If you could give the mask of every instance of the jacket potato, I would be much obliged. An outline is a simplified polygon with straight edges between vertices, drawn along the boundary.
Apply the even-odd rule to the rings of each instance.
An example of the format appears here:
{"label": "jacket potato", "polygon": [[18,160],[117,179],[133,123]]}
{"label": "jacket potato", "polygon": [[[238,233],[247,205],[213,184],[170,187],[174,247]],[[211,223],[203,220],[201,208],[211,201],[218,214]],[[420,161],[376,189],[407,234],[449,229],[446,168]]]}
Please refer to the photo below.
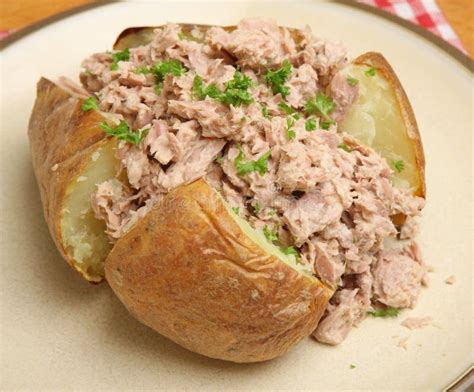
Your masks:
{"label": "jacket potato", "polygon": [[[121,166],[117,156],[118,140],[107,136],[98,124],[104,121],[111,122],[109,113],[100,110],[82,111],[86,97],[61,83],[57,84],[43,78],[38,83],[36,101],[29,124],[29,135],[34,168],[41,194],[45,218],[57,247],[67,262],[90,282],[99,282],[106,278],[111,287],[130,312],[140,321],[184,347],[207,356],[237,362],[256,362],[278,357],[315,330],[337,285],[326,282],[300,263],[297,257],[286,254],[236,213],[209,181],[202,179],[176,187],[162,197],[144,216],[128,227],[125,233],[113,243],[108,238],[104,221],[97,218],[91,205],[91,196],[99,183],[116,178]],[[354,137],[356,141],[371,147],[388,160],[404,160],[407,170],[393,172],[393,180],[398,186],[411,189],[414,195],[425,197],[423,152],[416,122],[409,102],[395,74],[381,54],[369,53],[356,59],[343,70],[346,74],[359,77],[360,95],[338,128]],[[119,51],[148,44],[153,39],[154,27],[127,29],[119,35],[113,49]],[[209,27],[182,25],[183,33],[189,35],[194,28],[206,32]],[[372,80],[361,76],[374,66],[376,75]],[[129,180],[122,174],[120,181],[128,184]]]}

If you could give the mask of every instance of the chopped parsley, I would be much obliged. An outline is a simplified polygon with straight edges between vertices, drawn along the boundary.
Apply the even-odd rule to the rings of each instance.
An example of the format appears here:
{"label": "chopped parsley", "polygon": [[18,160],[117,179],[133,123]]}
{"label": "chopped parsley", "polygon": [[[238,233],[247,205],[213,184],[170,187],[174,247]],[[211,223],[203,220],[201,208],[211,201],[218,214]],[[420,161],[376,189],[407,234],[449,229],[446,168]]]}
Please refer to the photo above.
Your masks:
{"label": "chopped parsley", "polygon": [[140,143],[147,134],[150,129],[143,129],[135,131],[132,131],[126,122],[122,120],[116,127],[112,127],[105,122],[101,122],[100,126],[104,132],[110,136],[116,137],[120,140],[124,140],[132,144],[136,144]]}
{"label": "chopped parsley", "polygon": [[292,69],[292,64],[287,60],[283,60],[282,67],[274,71],[269,69],[264,76],[264,79],[267,84],[271,86],[273,93],[276,94],[280,93],[284,99],[289,93],[289,89],[287,86],[283,86],[288,79],[291,73]]}
{"label": "chopped parsley", "polygon": [[237,215],[239,215],[240,211],[240,208],[238,207],[233,207],[231,208],[233,212]]}
{"label": "chopped parsley", "polygon": [[367,314],[373,317],[396,317],[398,316],[400,311],[398,308],[389,307],[385,309],[377,309],[373,311],[368,311]]}
{"label": "chopped parsley", "polygon": [[153,74],[156,80],[156,84],[154,90],[157,95],[160,95],[162,90],[164,77],[168,74],[172,74],[172,75],[177,77],[182,75],[188,71],[178,60],[172,59],[173,60],[160,61],[149,67],[145,65],[140,66],[134,69],[133,73],[140,74]]}
{"label": "chopped parsley", "polygon": [[136,74],[147,74],[151,73],[151,68],[145,65],[141,65],[134,69],[133,72]]}
{"label": "chopped parsley", "polygon": [[316,128],[316,120],[313,118],[309,118],[305,123],[305,130],[309,132],[314,131]]}
{"label": "chopped parsley", "polygon": [[274,227],[273,230],[270,230],[266,224],[263,229],[263,232],[267,240],[271,242],[278,241],[278,226]]}
{"label": "chopped parsley", "polygon": [[400,173],[404,170],[405,166],[405,164],[403,160],[399,160],[397,161],[393,161],[391,162],[394,169],[399,173]]}
{"label": "chopped parsley", "polygon": [[330,125],[334,124],[334,121],[321,121],[320,124],[321,129],[326,130],[328,130],[330,126]]}
{"label": "chopped parsley", "polygon": [[265,118],[269,118],[269,116],[268,107],[263,105],[262,106],[262,110],[261,108],[262,114]]}
{"label": "chopped parsley", "polygon": [[376,68],[373,66],[372,65],[369,69],[364,72],[365,75],[369,77],[372,77],[376,75]]}
{"label": "chopped parsley", "polygon": [[157,94],[155,95],[160,95],[162,91],[163,85],[163,84],[164,83],[161,82],[157,83],[154,87],[154,92]]}
{"label": "chopped parsley", "polygon": [[111,54],[112,58],[112,63],[110,67],[111,70],[114,71],[118,70],[118,62],[123,61],[129,61],[130,56],[129,49],[127,48],[123,51],[121,51],[114,53]]}
{"label": "chopped parsley", "polygon": [[257,200],[254,205],[254,210],[257,214],[261,211],[262,207],[260,202]]}
{"label": "chopped parsley", "polygon": [[252,79],[238,70],[236,70],[233,79],[225,83],[225,87],[224,91],[220,91],[216,84],[212,83],[207,86],[205,86],[202,78],[198,75],[196,75],[193,82],[192,91],[193,96],[198,99],[204,99],[208,96],[221,102],[227,105],[239,106],[243,103],[248,105],[254,101],[248,89],[254,85]]}
{"label": "chopped parsley", "polygon": [[317,96],[307,101],[305,108],[305,112],[309,115],[316,114],[322,117],[326,121],[330,124],[335,124],[334,120],[328,115],[335,109],[335,104],[331,97],[329,97],[324,94],[320,92]]}
{"label": "chopped parsley", "polygon": [[267,162],[271,154],[271,149],[264,154],[257,160],[253,160],[245,162],[243,162],[244,157],[244,153],[241,147],[238,145],[239,151],[240,149],[238,156],[235,158],[234,163],[240,176],[256,171],[262,176],[268,171]]}
{"label": "chopped parsley", "polygon": [[351,152],[352,150],[348,145],[344,143],[340,143],[337,147],[341,149],[342,149],[347,152]]}
{"label": "chopped parsley", "polygon": [[186,35],[182,32],[182,31],[178,33],[178,37],[180,41],[181,40],[182,41],[187,39]]}
{"label": "chopped parsley", "polygon": [[279,109],[281,109],[284,113],[288,115],[292,115],[296,112],[295,109],[294,109],[284,102],[283,101],[278,104]]}
{"label": "chopped parsley", "polygon": [[350,364],[350,369],[353,369],[357,367],[353,364]]}
{"label": "chopped parsley", "polygon": [[359,80],[353,77],[349,76],[348,76],[346,80],[347,80],[348,84],[353,87],[357,85],[359,81],[357,81]]}
{"label": "chopped parsley", "polygon": [[290,246],[291,247],[283,248],[281,249],[284,254],[287,255],[293,255],[298,262],[300,260],[300,256],[298,252],[294,247]]}
{"label": "chopped parsley", "polygon": [[97,99],[93,96],[90,97],[86,99],[81,107],[82,112],[86,112],[90,110],[98,110]]}
{"label": "chopped parsley", "polygon": [[221,163],[224,161],[224,158],[221,154],[219,157],[218,155],[215,159],[216,162]]}
{"label": "chopped parsley", "polygon": [[290,140],[295,138],[296,136],[296,132],[291,128],[294,126],[295,122],[294,118],[290,117],[288,117],[286,121],[287,125],[287,132],[286,134],[288,139]]}
{"label": "chopped parsley", "polygon": [[153,73],[160,80],[164,79],[165,75],[170,74],[177,77],[183,75],[187,70],[182,64],[182,63],[174,59],[170,59],[172,60],[162,61],[156,62],[150,69],[151,73]]}

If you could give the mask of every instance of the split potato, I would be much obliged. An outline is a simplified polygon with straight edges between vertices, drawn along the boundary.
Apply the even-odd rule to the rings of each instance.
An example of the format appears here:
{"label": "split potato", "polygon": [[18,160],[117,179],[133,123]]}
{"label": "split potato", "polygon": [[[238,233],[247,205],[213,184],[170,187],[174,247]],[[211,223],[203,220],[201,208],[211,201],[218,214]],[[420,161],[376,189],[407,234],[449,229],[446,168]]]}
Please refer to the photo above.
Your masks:
{"label": "split potato", "polygon": [[105,119],[95,111],[84,112],[80,109],[83,101],[73,93],[42,77],[37,86],[37,97],[30,120],[28,132],[33,166],[39,187],[45,218],[54,241],[65,260],[86,279],[92,282],[100,282],[104,275],[104,263],[111,247],[105,233],[105,223],[95,218],[90,202],[90,198],[98,183],[114,177],[117,163],[114,155],[115,141],[107,138],[98,124]]}
{"label": "split potato", "polygon": [[[414,113],[408,98],[398,78],[387,60],[380,53],[370,52],[359,56],[343,71],[346,75],[357,79],[359,87],[359,96],[344,119],[339,125],[339,130],[350,134],[362,143],[371,147],[387,160],[394,170],[393,181],[395,185],[401,188],[410,189],[414,195],[424,198],[426,193],[425,180],[425,159],[420,135]],[[398,167],[396,162],[404,162]]]}
{"label": "split potato", "polygon": [[296,262],[293,256],[286,256],[275,246],[269,243],[264,236],[251,228],[249,224],[232,212],[220,196],[202,179],[191,184],[179,187],[168,194],[142,219],[116,243],[108,257],[105,268],[107,281],[128,310],[140,321],[184,347],[210,357],[237,362],[253,362],[267,360],[281,355],[300,340],[314,331],[334,290],[323,284],[309,271]]}

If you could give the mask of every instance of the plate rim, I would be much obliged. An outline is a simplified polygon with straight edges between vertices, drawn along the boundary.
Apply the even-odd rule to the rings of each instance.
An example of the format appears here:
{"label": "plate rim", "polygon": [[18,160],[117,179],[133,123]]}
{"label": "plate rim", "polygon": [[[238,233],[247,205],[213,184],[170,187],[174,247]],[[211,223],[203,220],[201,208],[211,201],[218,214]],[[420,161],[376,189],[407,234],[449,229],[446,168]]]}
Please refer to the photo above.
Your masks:
{"label": "plate rim", "polygon": [[[435,45],[460,63],[472,73],[474,70],[474,60],[470,56],[435,34],[416,24],[379,8],[367,4],[352,0],[330,0],[327,2],[338,4],[357,9],[370,13],[409,30]],[[66,18],[92,9],[111,4],[123,2],[119,0],[105,0],[98,2],[94,2],[75,7],[50,16],[40,20],[28,26],[13,32],[7,37],[0,41],[0,50],[3,50],[23,38],[51,24]]]}

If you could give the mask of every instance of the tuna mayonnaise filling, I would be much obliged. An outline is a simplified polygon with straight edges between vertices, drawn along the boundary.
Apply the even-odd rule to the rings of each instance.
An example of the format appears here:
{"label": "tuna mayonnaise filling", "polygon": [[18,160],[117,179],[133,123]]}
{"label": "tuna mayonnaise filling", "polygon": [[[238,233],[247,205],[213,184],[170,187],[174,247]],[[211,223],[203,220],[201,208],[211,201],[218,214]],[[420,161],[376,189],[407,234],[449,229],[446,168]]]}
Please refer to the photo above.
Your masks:
{"label": "tuna mayonnaise filling", "polygon": [[[156,30],[151,43],[121,52],[95,54],[84,61],[80,78],[85,89],[96,98],[100,110],[115,114],[123,121],[121,129],[111,127],[104,130],[119,135],[133,130],[141,138],[120,141],[117,152],[121,165],[118,177],[126,173],[128,181],[111,180],[98,185],[91,201],[96,215],[105,221],[110,241],[114,242],[169,190],[203,177],[222,194],[235,213],[246,219],[255,229],[263,231],[267,239],[308,267],[323,281],[338,288],[314,335],[321,343],[336,344],[344,340],[351,328],[363,319],[372,305],[379,304],[396,307],[414,307],[426,272],[414,238],[417,231],[416,219],[424,205],[424,200],[394,187],[390,180],[391,168],[379,154],[347,135],[337,132],[337,122],[342,120],[358,95],[358,87],[339,72],[348,61],[344,47],[313,37],[309,29],[291,32],[269,20],[246,19],[232,33],[215,26],[201,36],[193,37],[184,33],[178,25],[170,24]],[[386,249],[386,240],[400,236],[409,244],[399,249]],[[396,228],[390,217],[401,212],[408,217],[404,226]]]}

